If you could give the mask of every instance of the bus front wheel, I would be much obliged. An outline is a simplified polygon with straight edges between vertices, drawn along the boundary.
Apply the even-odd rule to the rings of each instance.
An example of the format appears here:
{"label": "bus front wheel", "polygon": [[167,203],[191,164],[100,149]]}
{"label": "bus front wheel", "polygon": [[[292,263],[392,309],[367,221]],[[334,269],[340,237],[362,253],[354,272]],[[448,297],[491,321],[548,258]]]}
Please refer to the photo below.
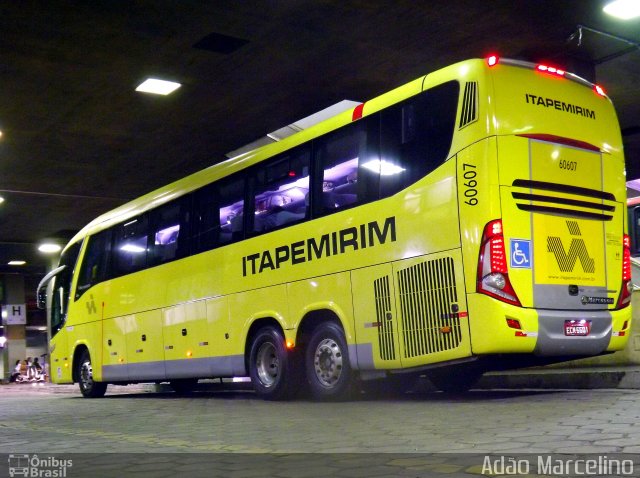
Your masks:
{"label": "bus front wheel", "polygon": [[261,398],[269,400],[282,400],[291,398],[294,388],[297,384],[296,375],[296,364],[292,353],[287,351],[283,335],[276,327],[268,326],[259,330],[252,342],[249,359],[249,372],[254,389]]}
{"label": "bus front wheel", "polygon": [[104,396],[107,388],[107,383],[94,381],[93,376],[93,372],[90,354],[88,350],[84,350],[81,355],[77,367],[77,374],[80,391],[85,398],[99,398]]}
{"label": "bus front wheel", "polygon": [[321,323],[313,332],[306,347],[305,362],[306,374],[309,385],[309,390],[314,398],[322,400],[338,400],[348,398],[352,391],[352,375],[349,361],[348,348],[342,327],[333,322]]}

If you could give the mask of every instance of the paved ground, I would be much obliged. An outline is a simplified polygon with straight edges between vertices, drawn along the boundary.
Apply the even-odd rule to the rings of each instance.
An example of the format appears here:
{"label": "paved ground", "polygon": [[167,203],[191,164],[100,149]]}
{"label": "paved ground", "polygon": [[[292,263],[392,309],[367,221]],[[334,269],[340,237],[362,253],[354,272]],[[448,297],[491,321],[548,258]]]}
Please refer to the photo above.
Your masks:
{"label": "paved ground", "polygon": [[[197,471],[208,470],[206,476],[438,476],[449,473],[480,473],[486,453],[496,455],[579,453],[626,457],[636,461],[632,476],[640,476],[640,455],[619,455],[640,453],[640,390],[577,390],[473,391],[457,398],[436,393],[411,394],[390,398],[363,397],[346,403],[319,403],[308,401],[266,402],[245,391],[203,391],[184,398],[168,392],[158,393],[151,386],[110,387],[106,398],[90,400],[81,398],[75,386],[0,385],[0,453],[62,457],[71,456],[77,464],[65,476],[120,476],[125,463],[132,476],[198,476]],[[320,472],[338,460],[342,463],[329,473]],[[9,469],[4,466],[0,455],[0,476],[6,476]],[[202,455],[176,455],[195,452]],[[133,455],[137,453],[168,455]],[[294,465],[295,472],[285,472]]]}

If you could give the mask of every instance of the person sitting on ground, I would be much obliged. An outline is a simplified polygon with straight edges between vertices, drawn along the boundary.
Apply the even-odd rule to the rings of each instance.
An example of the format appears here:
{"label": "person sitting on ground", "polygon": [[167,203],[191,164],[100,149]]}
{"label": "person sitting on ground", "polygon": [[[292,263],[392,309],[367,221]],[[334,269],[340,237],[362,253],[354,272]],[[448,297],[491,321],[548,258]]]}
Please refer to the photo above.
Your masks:
{"label": "person sitting on ground", "polygon": [[21,375],[21,361],[17,359],[13,371],[10,377],[10,382],[16,382]]}
{"label": "person sitting on ground", "polygon": [[32,365],[32,359],[31,357],[27,357],[26,362],[26,373],[27,379],[31,379],[33,377],[34,373],[34,371]]}
{"label": "person sitting on ground", "polygon": [[33,375],[31,379],[34,380],[39,380],[43,379],[42,374],[42,367],[39,363],[37,357],[35,357],[33,363],[32,362]]}

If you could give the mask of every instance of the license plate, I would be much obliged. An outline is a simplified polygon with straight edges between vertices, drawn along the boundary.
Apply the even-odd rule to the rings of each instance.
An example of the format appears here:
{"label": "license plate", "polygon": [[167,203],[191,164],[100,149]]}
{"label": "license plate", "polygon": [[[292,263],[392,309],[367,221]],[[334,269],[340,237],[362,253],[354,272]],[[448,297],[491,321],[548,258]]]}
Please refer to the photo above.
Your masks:
{"label": "license plate", "polygon": [[564,336],[585,336],[589,335],[591,328],[591,321],[585,320],[565,320],[564,325]]}

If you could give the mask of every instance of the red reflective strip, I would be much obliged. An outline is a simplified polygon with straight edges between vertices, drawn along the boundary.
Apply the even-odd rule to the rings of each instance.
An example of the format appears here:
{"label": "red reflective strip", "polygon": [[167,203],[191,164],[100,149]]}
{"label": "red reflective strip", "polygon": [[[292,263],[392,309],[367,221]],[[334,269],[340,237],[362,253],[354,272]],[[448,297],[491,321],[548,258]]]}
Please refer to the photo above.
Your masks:
{"label": "red reflective strip", "polygon": [[362,118],[364,105],[366,103],[362,103],[360,104],[354,108],[352,116],[352,121],[355,121],[361,118]]}
{"label": "red reflective strip", "polygon": [[600,148],[596,146],[586,142],[558,136],[549,134],[518,134],[517,136],[525,137],[531,139],[555,143],[562,144],[574,147],[588,150],[592,151],[601,152]]}

